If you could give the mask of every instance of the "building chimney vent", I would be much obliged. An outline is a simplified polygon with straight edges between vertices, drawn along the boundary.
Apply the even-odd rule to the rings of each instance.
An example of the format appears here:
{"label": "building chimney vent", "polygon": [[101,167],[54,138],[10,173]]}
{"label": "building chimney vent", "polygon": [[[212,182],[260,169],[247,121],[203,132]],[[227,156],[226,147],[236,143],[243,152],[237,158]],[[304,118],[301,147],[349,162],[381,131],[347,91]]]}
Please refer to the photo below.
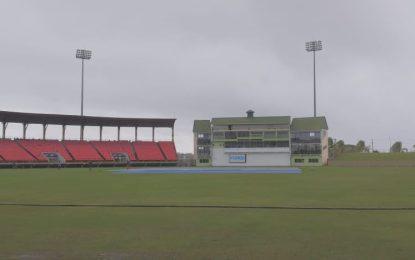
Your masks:
{"label": "building chimney vent", "polygon": [[247,118],[253,118],[254,116],[254,111],[253,110],[249,110],[245,113],[247,113]]}

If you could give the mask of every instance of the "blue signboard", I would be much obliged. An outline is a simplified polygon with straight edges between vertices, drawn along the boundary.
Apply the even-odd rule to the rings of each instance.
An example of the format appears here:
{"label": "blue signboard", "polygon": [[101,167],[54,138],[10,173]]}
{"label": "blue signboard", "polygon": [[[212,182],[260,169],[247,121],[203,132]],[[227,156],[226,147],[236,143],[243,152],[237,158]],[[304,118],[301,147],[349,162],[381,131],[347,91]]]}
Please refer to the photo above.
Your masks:
{"label": "blue signboard", "polygon": [[229,162],[232,163],[246,163],[246,154],[230,154],[229,157]]}

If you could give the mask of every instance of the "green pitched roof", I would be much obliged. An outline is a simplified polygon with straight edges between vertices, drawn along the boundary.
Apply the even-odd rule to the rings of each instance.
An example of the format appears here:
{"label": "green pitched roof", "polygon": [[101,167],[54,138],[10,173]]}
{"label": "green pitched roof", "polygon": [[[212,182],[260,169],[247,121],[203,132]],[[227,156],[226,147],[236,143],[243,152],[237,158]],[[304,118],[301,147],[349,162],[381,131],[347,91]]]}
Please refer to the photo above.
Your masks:
{"label": "green pitched roof", "polygon": [[256,125],[265,125],[270,124],[281,125],[285,125],[283,124],[289,125],[290,123],[290,117],[288,116],[271,116],[267,117],[255,117],[251,118],[245,117],[240,117],[218,118],[213,118],[212,120],[212,124],[215,125],[247,125],[251,124]]}
{"label": "green pitched roof", "polygon": [[208,120],[194,120],[193,132],[210,132],[211,130],[210,121]]}
{"label": "green pitched roof", "polygon": [[291,130],[294,131],[318,131],[323,129],[328,130],[328,127],[327,122],[325,117],[324,116],[322,117],[315,117],[297,118],[293,118],[291,125]]}

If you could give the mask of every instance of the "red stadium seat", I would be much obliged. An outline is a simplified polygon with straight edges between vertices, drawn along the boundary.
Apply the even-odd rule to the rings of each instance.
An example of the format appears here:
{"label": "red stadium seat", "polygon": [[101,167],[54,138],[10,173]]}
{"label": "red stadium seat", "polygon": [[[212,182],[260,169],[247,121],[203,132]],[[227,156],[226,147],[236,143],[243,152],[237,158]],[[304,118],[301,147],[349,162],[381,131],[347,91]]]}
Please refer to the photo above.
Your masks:
{"label": "red stadium seat", "polygon": [[6,139],[2,139],[1,141],[0,139],[0,155],[5,161],[14,162],[31,162],[36,161],[36,159],[19,145],[16,141]]}
{"label": "red stadium seat", "polygon": [[104,158],[106,160],[110,161],[114,160],[112,156],[112,154],[117,153],[126,153],[131,161],[135,161],[136,159],[130,142],[128,141],[91,141],[90,143],[95,147]]}
{"label": "red stadium seat", "polygon": [[102,161],[104,160],[98,152],[89,142],[85,141],[74,141],[70,140],[72,141],[63,141],[63,145],[68,149],[69,153],[73,156],[76,161]]}
{"label": "red stadium seat", "polygon": [[139,161],[164,161],[165,159],[157,143],[149,141],[135,141],[137,142],[133,142],[133,146],[136,152]]}
{"label": "red stadium seat", "polygon": [[69,154],[65,148],[60,141],[56,140],[18,140],[18,143],[34,156],[35,156],[37,160],[42,161],[47,161],[43,154],[52,152],[57,153],[62,156],[65,160],[66,161],[72,161],[73,159]]}
{"label": "red stadium seat", "polygon": [[177,154],[174,142],[168,141],[161,141],[158,143],[167,160],[170,161],[177,161]]}

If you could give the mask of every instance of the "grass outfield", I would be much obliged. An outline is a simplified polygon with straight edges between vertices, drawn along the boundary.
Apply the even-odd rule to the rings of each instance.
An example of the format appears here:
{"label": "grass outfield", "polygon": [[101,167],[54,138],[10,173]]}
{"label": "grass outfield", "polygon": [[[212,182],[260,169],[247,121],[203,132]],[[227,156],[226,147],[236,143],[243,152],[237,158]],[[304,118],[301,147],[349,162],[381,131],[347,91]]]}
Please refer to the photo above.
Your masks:
{"label": "grass outfield", "polygon": [[[241,209],[195,208],[115,208],[93,207],[40,207],[0,206],[0,258],[113,259],[133,258],[218,259],[262,259],[266,258],[297,259],[413,259],[415,255],[415,211],[367,211],[309,210]],[[232,174],[228,175],[166,175],[114,174],[104,169],[38,169],[0,170],[0,203],[76,204],[221,205],[250,206],[333,207],[415,207],[415,168],[409,167],[393,168],[347,168],[323,167],[319,168],[305,168],[303,174],[295,175]]]}

